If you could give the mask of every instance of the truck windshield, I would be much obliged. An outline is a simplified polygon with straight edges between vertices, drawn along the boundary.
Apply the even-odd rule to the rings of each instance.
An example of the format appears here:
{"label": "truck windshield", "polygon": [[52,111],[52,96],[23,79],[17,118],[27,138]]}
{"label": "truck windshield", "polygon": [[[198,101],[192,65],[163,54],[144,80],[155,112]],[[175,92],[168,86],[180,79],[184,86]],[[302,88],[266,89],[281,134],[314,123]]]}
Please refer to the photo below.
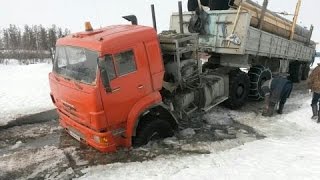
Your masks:
{"label": "truck windshield", "polygon": [[57,73],[69,79],[71,79],[88,84],[94,84],[96,78],[97,64],[98,52],[96,52],[86,49],[77,47],[65,46],[58,46],[56,49],[56,53],[55,57],[54,66],[53,70]]}

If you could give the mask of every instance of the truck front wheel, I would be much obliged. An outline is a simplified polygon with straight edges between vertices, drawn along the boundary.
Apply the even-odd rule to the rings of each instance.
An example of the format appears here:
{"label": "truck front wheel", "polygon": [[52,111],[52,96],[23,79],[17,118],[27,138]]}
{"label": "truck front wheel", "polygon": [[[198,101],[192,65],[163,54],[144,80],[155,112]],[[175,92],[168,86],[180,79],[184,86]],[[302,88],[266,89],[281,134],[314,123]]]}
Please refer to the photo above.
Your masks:
{"label": "truck front wheel", "polygon": [[229,98],[224,104],[229,108],[233,109],[237,109],[244,105],[246,103],[248,96],[249,92],[250,82],[248,75],[244,72],[243,72],[239,69],[235,69],[237,70],[232,70],[229,74],[230,79],[229,92]]}
{"label": "truck front wheel", "polygon": [[164,120],[158,119],[154,119],[156,120],[147,121],[142,124],[137,131],[136,135],[133,139],[133,145],[134,147],[138,147],[142,146],[146,144],[150,141],[154,140],[161,139],[168,137],[170,137],[174,135],[174,131],[169,122]]}

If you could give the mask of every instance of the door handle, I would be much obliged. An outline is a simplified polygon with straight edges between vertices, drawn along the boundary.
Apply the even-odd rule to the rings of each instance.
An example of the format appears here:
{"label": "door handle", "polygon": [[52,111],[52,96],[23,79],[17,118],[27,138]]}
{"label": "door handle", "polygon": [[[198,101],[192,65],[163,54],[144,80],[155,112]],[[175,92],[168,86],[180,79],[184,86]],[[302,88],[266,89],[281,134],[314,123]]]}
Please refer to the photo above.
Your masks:
{"label": "door handle", "polygon": [[116,87],[118,88],[112,89],[112,93],[120,91],[120,87]]}
{"label": "door handle", "polygon": [[141,89],[145,87],[143,85],[139,85],[138,88],[139,89]]}

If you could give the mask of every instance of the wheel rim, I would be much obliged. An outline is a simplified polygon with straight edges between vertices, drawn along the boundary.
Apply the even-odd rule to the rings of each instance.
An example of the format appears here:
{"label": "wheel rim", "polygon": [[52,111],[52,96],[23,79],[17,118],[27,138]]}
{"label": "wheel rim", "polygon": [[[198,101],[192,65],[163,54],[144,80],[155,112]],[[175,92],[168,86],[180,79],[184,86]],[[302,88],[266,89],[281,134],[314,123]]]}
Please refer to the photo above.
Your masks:
{"label": "wheel rim", "polygon": [[237,98],[241,98],[244,94],[245,90],[244,91],[245,88],[243,84],[239,84],[237,89],[236,94]]}
{"label": "wheel rim", "polygon": [[148,139],[148,142],[156,139],[159,139],[160,136],[158,132],[154,132]]}

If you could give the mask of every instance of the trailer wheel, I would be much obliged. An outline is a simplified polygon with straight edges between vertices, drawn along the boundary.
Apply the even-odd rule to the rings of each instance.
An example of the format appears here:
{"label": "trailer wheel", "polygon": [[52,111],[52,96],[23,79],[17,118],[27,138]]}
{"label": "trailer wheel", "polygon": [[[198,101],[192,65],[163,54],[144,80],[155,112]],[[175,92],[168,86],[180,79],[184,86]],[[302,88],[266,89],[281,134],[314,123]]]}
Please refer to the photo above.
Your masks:
{"label": "trailer wheel", "polygon": [[302,79],[303,73],[302,64],[299,62],[292,62],[291,64],[290,62],[289,69],[289,74],[290,74],[289,78],[292,82],[297,83],[299,83]]}
{"label": "trailer wheel", "polygon": [[239,69],[235,69],[237,70],[232,70],[229,74],[230,79],[229,92],[229,99],[225,101],[224,105],[225,104],[228,108],[234,109],[237,109],[244,105],[246,102],[248,97],[250,84],[250,80],[247,74]]}
{"label": "trailer wheel", "polygon": [[272,73],[270,69],[265,67],[261,65],[257,65],[252,67],[251,67],[248,73],[250,80],[250,89],[249,98],[253,100],[262,100],[264,97],[261,87],[263,84],[263,83],[272,78]]}
{"label": "trailer wheel", "polygon": [[144,122],[137,132],[136,136],[133,139],[133,145],[134,147],[138,147],[146,144],[150,141],[158,139],[164,139],[162,138],[170,137],[174,135],[174,131],[169,122],[164,120],[158,119],[156,119],[148,122]]}
{"label": "trailer wheel", "polygon": [[302,75],[301,80],[307,80],[309,75],[310,69],[310,68],[309,64],[303,64],[302,71]]}

